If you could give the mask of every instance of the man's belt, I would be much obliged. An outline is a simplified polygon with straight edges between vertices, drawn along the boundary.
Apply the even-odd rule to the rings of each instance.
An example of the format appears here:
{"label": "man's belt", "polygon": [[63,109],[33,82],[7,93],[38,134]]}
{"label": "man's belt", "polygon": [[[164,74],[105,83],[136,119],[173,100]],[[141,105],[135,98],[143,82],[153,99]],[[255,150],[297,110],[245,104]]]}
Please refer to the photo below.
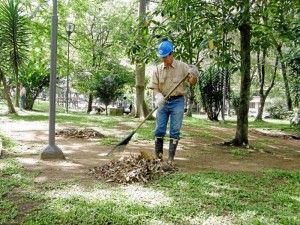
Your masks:
{"label": "man's belt", "polygon": [[165,100],[170,101],[183,97],[183,95],[178,95],[176,96],[170,96]]}

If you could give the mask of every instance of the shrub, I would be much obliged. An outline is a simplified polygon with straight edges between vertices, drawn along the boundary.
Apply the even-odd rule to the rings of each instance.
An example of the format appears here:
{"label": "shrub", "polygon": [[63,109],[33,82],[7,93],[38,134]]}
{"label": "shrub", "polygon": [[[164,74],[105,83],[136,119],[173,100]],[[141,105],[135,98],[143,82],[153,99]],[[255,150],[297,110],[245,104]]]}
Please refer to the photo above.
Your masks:
{"label": "shrub", "polygon": [[268,108],[267,111],[270,113],[271,117],[271,118],[276,119],[286,119],[292,116],[293,112],[292,111],[288,111],[282,104],[278,104]]}

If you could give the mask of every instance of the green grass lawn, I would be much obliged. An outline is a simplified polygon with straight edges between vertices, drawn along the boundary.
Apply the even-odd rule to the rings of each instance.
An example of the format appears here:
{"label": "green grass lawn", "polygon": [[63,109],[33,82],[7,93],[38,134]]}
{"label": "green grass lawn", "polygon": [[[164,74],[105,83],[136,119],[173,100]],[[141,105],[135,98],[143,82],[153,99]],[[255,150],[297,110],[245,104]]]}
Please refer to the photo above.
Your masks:
{"label": "green grass lawn", "polygon": [[[35,183],[34,178],[39,174],[25,171],[14,155],[14,148],[19,146],[0,132],[4,150],[11,153],[10,157],[0,159],[0,224],[119,224],[223,224],[280,224],[293,225],[300,224],[300,171],[268,170],[262,170],[254,172],[229,174],[215,171],[207,171],[194,174],[178,173],[162,177],[147,184],[119,185],[111,185],[99,180],[94,180],[89,186],[77,179],[66,182],[56,182]],[[125,117],[111,117],[103,115],[88,115],[84,113],[71,113],[67,114],[62,110],[57,112],[56,119],[57,123],[67,123],[80,127],[96,125],[102,129],[113,129],[119,123],[125,123],[133,128],[142,120]],[[183,125],[206,130],[200,137],[210,139],[214,136],[213,131],[215,126],[234,129],[236,123],[232,121],[224,123],[211,123],[205,119],[191,118],[185,118]],[[291,128],[288,124],[273,122],[249,123],[249,127],[264,128],[297,133],[300,131],[295,128]],[[46,106],[38,106],[37,112],[19,116],[7,116],[14,120],[47,121],[48,117],[46,110],[41,108]],[[137,133],[139,139],[151,140],[153,128],[155,121],[148,121]],[[237,157],[244,157],[246,153],[238,148],[233,148],[229,153]],[[116,138],[110,137],[104,140],[109,144],[118,141]],[[260,143],[268,144],[267,137]],[[196,134],[186,132],[187,136]]]}
{"label": "green grass lawn", "polygon": [[0,160],[0,185],[1,189],[0,212],[0,224],[136,224],[276,224],[299,224],[300,218],[300,172],[292,172],[277,170],[258,171],[254,174],[228,174],[216,172],[206,172],[194,174],[175,174],[167,176],[146,185],[111,186],[100,180],[87,187],[78,180],[68,182],[35,184],[33,180],[36,174],[26,172],[16,160],[11,158]]}

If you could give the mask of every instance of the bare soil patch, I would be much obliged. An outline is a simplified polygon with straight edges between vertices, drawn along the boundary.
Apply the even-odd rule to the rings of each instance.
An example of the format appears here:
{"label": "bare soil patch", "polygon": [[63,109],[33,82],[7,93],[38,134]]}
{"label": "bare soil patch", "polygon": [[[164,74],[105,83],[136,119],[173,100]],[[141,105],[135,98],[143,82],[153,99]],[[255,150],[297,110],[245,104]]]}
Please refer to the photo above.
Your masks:
{"label": "bare soil patch", "polygon": [[[47,123],[22,121],[15,121],[4,118],[0,118],[0,122],[1,132],[12,139],[19,142],[18,154],[16,157],[23,165],[26,170],[31,171],[40,171],[39,175],[36,177],[35,182],[54,181],[52,182],[78,178],[85,183],[93,182],[95,178],[88,173],[95,167],[100,167],[122,157],[128,157],[131,155],[139,155],[140,151],[144,151],[153,156],[154,143],[142,140],[132,141],[127,145],[125,151],[108,157],[107,154],[114,146],[100,144],[99,140],[106,137],[100,131],[94,128],[88,128],[80,135],[72,129],[56,125],[56,131],[64,131],[61,135],[57,135],[55,144],[61,148],[67,160],[57,161],[46,161],[40,160],[40,150],[48,144],[48,131],[49,127]],[[225,135],[233,138],[235,133],[234,129],[221,128],[216,126],[210,138],[204,136],[205,130],[199,128],[183,127],[182,132],[194,132],[193,136],[184,135],[178,146],[178,150],[175,157],[176,163],[176,168],[179,172],[192,173],[203,171],[220,171],[232,173],[233,172],[253,172],[263,169],[275,169],[300,170],[300,141],[296,139],[267,135],[260,132],[249,132],[249,138],[250,144],[253,144],[254,148],[242,149],[235,147],[225,146],[219,143],[229,140],[224,138]],[[164,145],[164,159],[168,158],[168,142],[166,141]],[[131,131],[124,127],[122,131],[125,135]],[[69,135],[64,134],[68,131]],[[244,150],[245,154],[241,154]]]}

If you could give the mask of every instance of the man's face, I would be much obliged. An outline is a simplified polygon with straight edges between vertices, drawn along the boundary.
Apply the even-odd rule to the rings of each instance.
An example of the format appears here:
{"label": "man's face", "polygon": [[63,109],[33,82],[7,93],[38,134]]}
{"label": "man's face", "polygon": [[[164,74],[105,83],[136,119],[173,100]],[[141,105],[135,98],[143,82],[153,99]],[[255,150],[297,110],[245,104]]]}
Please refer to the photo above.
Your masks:
{"label": "man's face", "polygon": [[165,57],[163,57],[161,58],[165,65],[166,66],[170,66],[172,64],[173,60],[173,53],[171,53],[171,54]]}

